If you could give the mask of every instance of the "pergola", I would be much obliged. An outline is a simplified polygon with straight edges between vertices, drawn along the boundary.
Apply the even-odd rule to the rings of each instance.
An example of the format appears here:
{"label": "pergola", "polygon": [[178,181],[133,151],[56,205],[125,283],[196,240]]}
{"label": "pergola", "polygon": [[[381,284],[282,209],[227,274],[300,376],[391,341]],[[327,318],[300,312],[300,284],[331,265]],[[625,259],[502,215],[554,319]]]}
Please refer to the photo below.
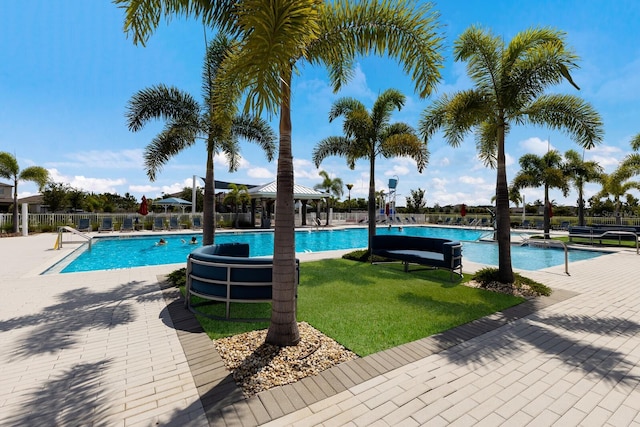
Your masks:
{"label": "pergola", "polygon": [[[248,189],[248,192],[251,197],[252,208],[251,211],[251,221],[255,225],[255,209],[258,199],[261,203],[263,208],[263,216],[261,222],[262,228],[270,228],[271,211],[270,207],[275,201],[277,194],[277,182],[274,181],[269,183]],[[306,206],[308,201],[313,200],[321,200],[328,197],[328,194],[302,185],[294,184],[294,200],[300,203],[301,221],[301,225],[306,225]]]}

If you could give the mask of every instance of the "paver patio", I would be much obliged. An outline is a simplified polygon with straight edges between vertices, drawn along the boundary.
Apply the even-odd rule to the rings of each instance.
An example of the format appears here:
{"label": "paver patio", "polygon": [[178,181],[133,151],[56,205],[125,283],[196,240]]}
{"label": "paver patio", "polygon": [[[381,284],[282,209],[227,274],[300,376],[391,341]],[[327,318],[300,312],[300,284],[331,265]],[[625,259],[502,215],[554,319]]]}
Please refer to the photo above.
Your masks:
{"label": "paver patio", "polygon": [[[162,425],[191,426],[224,425],[511,425],[640,425],[640,257],[630,250],[570,264],[571,277],[564,274],[563,266],[526,274],[549,285],[556,291],[551,298],[543,298],[444,333],[335,367],[320,375],[243,400],[208,339],[191,314],[183,310],[174,288],[164,289],[158,278],[180,266],[172,265],[87,273],[39,275],[44,268],[74,249],[72,245],[54,252],[55,234],[0,239],[0,290],[0,425],[93,425],[97,426]],[[468,262],[465,270],[478,267]]]}

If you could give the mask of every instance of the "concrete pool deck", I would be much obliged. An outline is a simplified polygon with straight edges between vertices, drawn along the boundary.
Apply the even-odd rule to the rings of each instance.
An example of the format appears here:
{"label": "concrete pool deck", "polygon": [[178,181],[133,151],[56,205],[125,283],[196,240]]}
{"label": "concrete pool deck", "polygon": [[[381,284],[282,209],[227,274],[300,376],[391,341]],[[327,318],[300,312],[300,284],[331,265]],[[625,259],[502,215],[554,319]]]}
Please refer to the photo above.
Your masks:
{"label": "concrete pool deck", "polygon": [[[38,274],[76,247],[70,244],[54,251],[55,233],[0,239],[0,289],[0,425],[93,425],[97,426],[162,425],[191,426],[226,425],[503,425],[640,425],[640,257],[631,249],[570,265],[571,276],[564,275],[564,265],[526,274],[553,287],[554,296],[537,300],[536,306],[493,315],[455,331],[359,359],[353,364],[331,368],[326,374],[244,399],[220,364],[219,357],[191,314],[182,310],[174,290],[164,289],[158,278],[178,268],[181,264],[97,272],[44,275]],[[480,267],[465,261],[465,272]]]}

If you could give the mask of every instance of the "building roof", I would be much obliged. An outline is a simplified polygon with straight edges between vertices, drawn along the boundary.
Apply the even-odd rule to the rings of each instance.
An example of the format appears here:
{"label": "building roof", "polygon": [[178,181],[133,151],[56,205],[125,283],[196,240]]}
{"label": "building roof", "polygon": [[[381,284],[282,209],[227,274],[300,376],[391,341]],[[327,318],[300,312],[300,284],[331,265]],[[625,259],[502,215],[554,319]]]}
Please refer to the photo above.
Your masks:
{"label": "building roof", "polygon": [[[328,194],[311,188],[296,184],[294,184],[294,199],[313,200],[318,200],[329,196]],[[277,192],[277,185],[276,181],[274,181],[263,185],[249,189],[248,192],[252,198],[270,198],[275,199]]]}

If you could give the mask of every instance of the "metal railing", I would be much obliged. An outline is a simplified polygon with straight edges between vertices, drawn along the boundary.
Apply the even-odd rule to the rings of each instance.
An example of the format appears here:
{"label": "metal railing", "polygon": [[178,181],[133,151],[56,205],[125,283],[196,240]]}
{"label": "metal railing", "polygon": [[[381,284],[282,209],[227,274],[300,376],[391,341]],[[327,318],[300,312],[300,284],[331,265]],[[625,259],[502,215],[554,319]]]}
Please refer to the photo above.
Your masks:
{"label": "metal railing", "polygon": [[522,245],[526,245],[540,247],[546,247],[546,248],[554,246],[557,247],[561,247],[564,249],[565,269],[565,274],[570,275],[568,267],[568,248],[565,242],[557,240],[550,239],[546,239],[544,235],[533,235],[523,241]]}

